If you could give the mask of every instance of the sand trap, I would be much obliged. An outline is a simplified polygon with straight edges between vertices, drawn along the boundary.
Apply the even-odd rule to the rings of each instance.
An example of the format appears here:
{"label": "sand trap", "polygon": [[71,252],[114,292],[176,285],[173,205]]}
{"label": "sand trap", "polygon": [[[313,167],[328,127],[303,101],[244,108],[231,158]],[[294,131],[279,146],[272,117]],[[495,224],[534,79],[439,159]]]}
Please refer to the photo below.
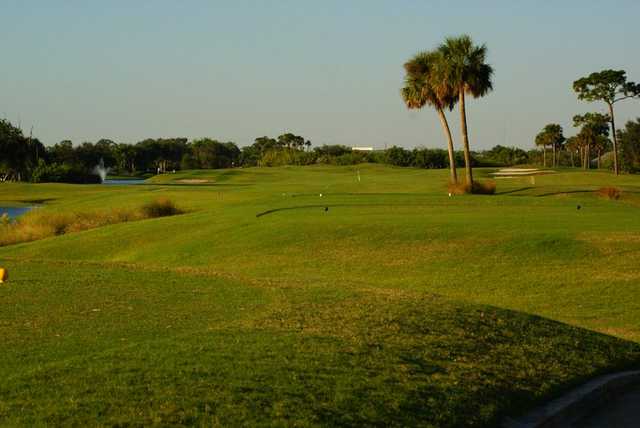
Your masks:
{"label": "sand trap", "polygon": [[210,180],[204,179],[181,179],[177,180],[178,183],[191,184],[202,184],[211,182]]}
{"label": "sand trap", "polygon": [[542,170],[534,168],[505,168],[493,173],[489,173],[496,178],[506,178],[528,176],[556,173],[552,170]]}

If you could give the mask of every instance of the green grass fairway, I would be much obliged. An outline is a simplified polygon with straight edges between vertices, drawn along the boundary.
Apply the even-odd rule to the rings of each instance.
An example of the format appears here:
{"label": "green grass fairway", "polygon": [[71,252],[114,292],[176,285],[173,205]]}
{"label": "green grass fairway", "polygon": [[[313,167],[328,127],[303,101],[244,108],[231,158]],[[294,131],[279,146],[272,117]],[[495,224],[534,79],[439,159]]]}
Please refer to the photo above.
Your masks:
{"label": "green grass fairway", "polygon": [[[119,224],[0,248],[0,265],[9,268],[10,281],[0,287],[0,425],[45,426],[125,425],[278,426],[494,426],[505,415],[516,415],[596,374],[640,365],[640,177],[565,170],[553,175],[498,180],[497,196],[446,196],[447,172],[362,165],[351,167],[299,167],[190,171],[155,177],[140,186],[0,184],[0,204],[45,202],[39,213],[137,207],[158,197],[171,198],[187,214]],[[624,190],[620,200],[600,199],[594,191],[606,185]]]}

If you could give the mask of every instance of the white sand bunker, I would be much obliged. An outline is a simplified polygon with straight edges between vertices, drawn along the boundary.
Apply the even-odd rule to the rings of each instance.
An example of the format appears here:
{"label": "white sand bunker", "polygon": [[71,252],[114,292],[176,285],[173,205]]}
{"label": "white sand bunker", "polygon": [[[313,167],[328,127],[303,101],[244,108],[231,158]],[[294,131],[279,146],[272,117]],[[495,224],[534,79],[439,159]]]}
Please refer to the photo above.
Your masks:
{"label": "white sand bunker", "polygon": [[503,168],[496,172],[490,173],[496,178],[508,178],[539,175],[548,174],[556,172],[552,170],[542,170],[535,168]]}

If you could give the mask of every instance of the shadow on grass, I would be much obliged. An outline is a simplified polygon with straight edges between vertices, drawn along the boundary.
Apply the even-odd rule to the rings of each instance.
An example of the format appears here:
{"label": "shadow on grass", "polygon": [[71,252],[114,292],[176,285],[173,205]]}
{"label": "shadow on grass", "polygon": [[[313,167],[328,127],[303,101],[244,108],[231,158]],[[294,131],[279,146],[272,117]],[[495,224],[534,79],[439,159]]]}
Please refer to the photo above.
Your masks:
{"label": "shadow on grass", "polygon": [[534,195],[537,197],[556,196],[560,195],[575,194],[593,193],[595,191],[593,190],[570,190],[566,191],[561,191],[551,192],[540,194]]}
{"label": "shadow on grass", "polygon": [[[117,288],[96,285],[94,269],[72,265],[57,272],[56,279],[72,275],[74,280],[60,279],[66,287],[54,287],[42,302],[54,297],[85,309],[85,317],[68,314],[67,305],[51,306],[57,325],[38,323],[33,332],[17,328],[43,310],[36,304],[30,312],[10,311],[6,332],[17,332],[3,347],[3,356],[15,370],[11,372],[0,366],[1,426],[159,425],[164,426],[208,426],[212,420],[223,426],[496,426],[502,417],[522,412],[593,376],[638,362],[639,345],[542,318],[483,305],[468,304],[423,293],[366,289],[336,298],[329,289],[325,300],[305,289],[291,289],[281,294],[221,283],[212,288],[207,278],[114,269],[104,275],[114,278]],[[125,304],[95,313],[91,310],[108,296],[122,296],[125,291],[141,310],[131,312]],[[176,293],[175,281],[187,279],[198,284],[199,293]],[[66,328],[75,333],[64,341],[41,339]],[[52,266],[43,265],[37,273],[49,275],[41,284],[48,284]],[[167,282],[166,287],[144,287],[144,283]],[[26,296],[7,296],[9,306]],[[42,288],[33,283],[31,292],[41,295]],[[32,349],[34,357],[24,359],[25,349]],[[181,321],[168,330],[168,320]],[[225,311],[218,319],[210,316]]]}
{"label": "shadow on grass", "polygon": [[43,198],[41,199],[29,199],[21,200],[20,202],[28,204],[34,204],[39,205],[57,200],[59,198]]}
{"label": "shadow on grass", "polygon": [[264,211],[256,214],[256,219],[270,214],[286,211],[291,211],[309,209],[321,209],[325,212],[329,212],[331,208],[344,207],[395,207],[404,206],[408,207],[415,206],[422,206],[422,204],[417,204],[413,205],[407,204],[314,204],[310,205],[304,205],[289,207],[277,208]]}
{"label": "shadow on grass", "polygon": [[528,186],[530,187],[524,187],[516,189],[501,192],[497,192],[494,194],[499,195],[504,195],[516,193],[525,191],[530,190],[535,188],[532,186]]}

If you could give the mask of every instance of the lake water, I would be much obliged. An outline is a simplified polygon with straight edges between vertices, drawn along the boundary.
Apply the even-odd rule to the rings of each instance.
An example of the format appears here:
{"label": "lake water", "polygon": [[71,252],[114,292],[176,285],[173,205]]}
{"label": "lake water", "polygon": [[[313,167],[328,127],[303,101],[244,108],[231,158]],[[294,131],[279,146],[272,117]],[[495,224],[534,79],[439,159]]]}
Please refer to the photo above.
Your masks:
{"label": "lake water", "polygon": [[14,219],[19,216],[31,210],[34,207],[8,207],[0,206],[0,216],[1,216],[6,213],[7,213],[9,218]]}
{"label": "lake water", "polygon": [[137,185],[142,184],[146,181],[142,179],[105,179],[102,184],[109,185]]}

